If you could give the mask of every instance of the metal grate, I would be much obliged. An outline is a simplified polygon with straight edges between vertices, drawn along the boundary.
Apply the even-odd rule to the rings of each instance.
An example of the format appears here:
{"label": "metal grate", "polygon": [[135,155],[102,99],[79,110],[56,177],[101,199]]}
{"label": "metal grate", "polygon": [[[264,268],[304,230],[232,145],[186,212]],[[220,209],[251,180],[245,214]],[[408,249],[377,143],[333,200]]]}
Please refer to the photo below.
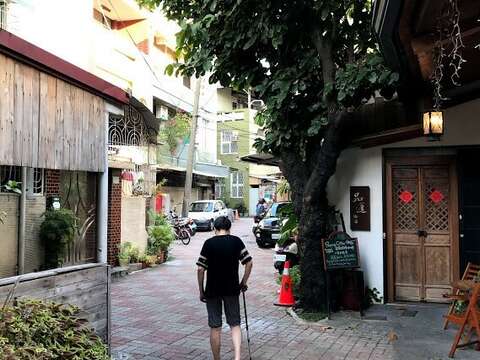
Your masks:
{"label": "metal grate", "polygon": [[125,116],[110,114],[109,119],[109,123],[108,142],[109,146],[142,146],[146,145],[146,131],[144,123],[140,113],[131,106],[126,106],[124,110]]}

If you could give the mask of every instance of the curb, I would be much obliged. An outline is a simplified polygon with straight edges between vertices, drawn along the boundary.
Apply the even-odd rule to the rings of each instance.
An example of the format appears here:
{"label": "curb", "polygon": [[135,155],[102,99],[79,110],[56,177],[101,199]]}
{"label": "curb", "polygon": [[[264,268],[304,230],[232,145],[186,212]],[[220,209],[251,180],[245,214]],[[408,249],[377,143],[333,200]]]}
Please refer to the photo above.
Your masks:
{"label": "curb", "polygon": [[291,307],[286,309],[286,313],[292,317],[295,321],[296,322],[302,325],[311,327],[312,326],[318,328],[319,328],[324,331],[335,329],[332,326],[327,323],[329,321],[328,318],[314,322],[309,322],[300,318],[292,308]]}

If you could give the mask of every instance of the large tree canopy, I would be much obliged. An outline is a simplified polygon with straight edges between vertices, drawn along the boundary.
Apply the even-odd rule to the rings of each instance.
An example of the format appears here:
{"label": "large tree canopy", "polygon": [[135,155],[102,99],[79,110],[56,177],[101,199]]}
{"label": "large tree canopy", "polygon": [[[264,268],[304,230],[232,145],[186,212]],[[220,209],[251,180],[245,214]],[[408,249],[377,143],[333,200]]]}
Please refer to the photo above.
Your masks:
{"label": "large tree canopy", "polygon": [[257,116],[257,120],[265,129],[265,138],[256,141],[257,150],[271,153],[281,158],[281,169],[290,183],[295,211],[299,219],[299,236],[303,250],[302,271],[302,304],[309,309],[325,309],[325,292],[320,239],[328,230],[328,215],[329,207],[326,190],[328,180],[335,171],[338,156],[346,146],[355,128],[351,113],[378,92],[391,95],[398,77],[384,66],[371,31],[371,2],[367,0],[279,0],[269,1],[247,0],[209,0],[201,1],[179,0],[137,0],[142,4],[152,7],[161,6],[169,19],[178,21],[182,29],[177,38],[178,54],[183,62],[167,68],[167,72],[201,76],[208,74],[211,83],[220,82],[223,86],[251,90],[265,101],[266,109]]}

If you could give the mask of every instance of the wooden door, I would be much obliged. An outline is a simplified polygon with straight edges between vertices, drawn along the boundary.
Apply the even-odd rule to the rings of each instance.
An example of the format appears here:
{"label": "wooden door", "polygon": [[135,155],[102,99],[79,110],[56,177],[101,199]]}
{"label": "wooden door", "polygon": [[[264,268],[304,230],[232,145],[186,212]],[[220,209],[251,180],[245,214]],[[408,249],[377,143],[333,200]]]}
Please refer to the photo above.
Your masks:
{"label": "wooden door", "polygon": [[387,221],[389,225],[388,242],[388,252],[391,257],[389,264],[389,301],[399,300],[443,302],[443,294],[449,291],[450,285],[454,278],[458,255],[455,231],[457,201],[455,181],[451,178],[455,168],[450,164],[427,164],[410,165],[392,164],[388,165],[389,177],[387,207]]}

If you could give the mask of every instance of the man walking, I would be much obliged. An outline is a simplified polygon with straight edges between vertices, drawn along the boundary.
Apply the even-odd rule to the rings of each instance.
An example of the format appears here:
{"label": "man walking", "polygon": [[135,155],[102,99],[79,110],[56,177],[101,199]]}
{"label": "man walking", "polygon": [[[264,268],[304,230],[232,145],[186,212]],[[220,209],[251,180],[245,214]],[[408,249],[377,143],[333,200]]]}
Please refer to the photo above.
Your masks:
{"label": "man walking", "polygon": [[[226,320],[231,329],[233,343],[235,355],[235,360],[240,360],[241,337],[239,296],[241,291],[247,291],[247,282],[252,269],[252,259],[241,239],[230,234],[231,222],[227,217],[221,216],[214,221],[215,236],[205,241],[197,262],[198,268],[197,275],[201,301],[206,303],[210,333],[210,342],[214,360],[220,360],[221,333],[222,321],[222,304],[225,311]],[[239,282],[239,262],[245,266],[243,278]],[[207,274],[207,283],[204,291],[204,280],[205,270]]]}

